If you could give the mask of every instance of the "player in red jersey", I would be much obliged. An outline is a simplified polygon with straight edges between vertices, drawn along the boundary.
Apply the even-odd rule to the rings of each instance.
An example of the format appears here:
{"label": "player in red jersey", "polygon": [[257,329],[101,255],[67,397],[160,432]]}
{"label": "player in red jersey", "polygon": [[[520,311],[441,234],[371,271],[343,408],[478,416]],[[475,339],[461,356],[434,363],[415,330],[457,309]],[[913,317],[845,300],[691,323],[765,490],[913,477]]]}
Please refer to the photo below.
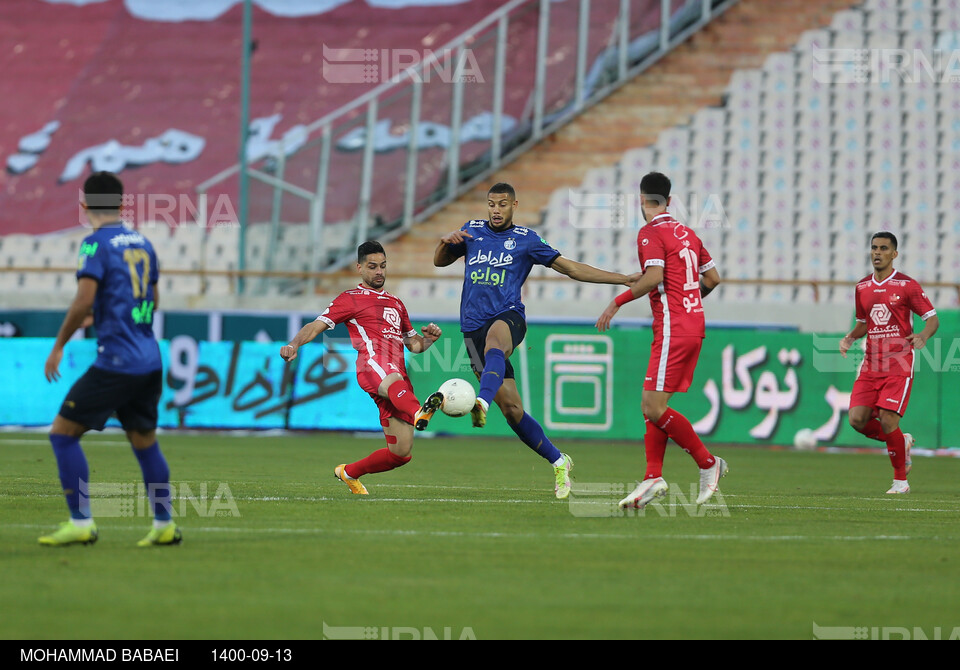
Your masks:
{"label": "player in red jersey", "polygon": [[[886,443],[889,456],[894,469],[894,481],[887,494],[910,493],[907,476],[912,466],[910,453],[914,440],[910,434],[901,432],[899,423],[907,408],[912,384],[915,354],[938,329],[939,321],[935,309],[918,282],[894,269],[893,260],[898,256],[896,235],[886,231],[876,233],[871,240],[872,275],[868,275],[857,284],[855,298],[856,327],[840,341],[839,350],[844,357],[854,341],[866,335],[865,356],[852,392],[848,416],[851,426],[868,437]],[[913,333],[913,313],[920,315],[926,325],[920,333]]]}
{"label": "player in red jersey", "polygon": [[641,509],[652,500],[664,496],[669,487],[662,476],[663,461],[668,437],[693,457],[700,469],[699,505],[707,502],[717,490],[719,479],[727,473],[726,461],[710,453],[697,435],[688,419],[667,405],[674,392],[686,392],[691,383],[705,333],[702,299],[720,283],[720,276],[710,255],[694,231],[673,219],[667,210],[670,200],[671,182],[664,174],[652,171],[641,180],[640,199],[645,225],[638,234],[638,254],[643,275],[629,290],[616,297],[603,312],[596,324],[600,332],[605,331],[621,306],[649,293],[653,316],[654,341],[643,389],[641,404],[646,426],[644,439],[647,465],[644,479],[630,495],[619,502],[620,506]]}
{"label": "player in red jersey", "polygon": [[345,322],[354,348],[358,351],[357,378],[360,385],[371,397],[378,406],[387,446],[354,463],[337,465],[334,475],[348,485],[352,493],[365,495],[369,492],[358,479],[363,475],[396,469],[410,461],[416,415],[421,408],[406,372],[404,358],[404,347],[415,353],[422,353],[442,335],[441,329],[433,323],[421,328],[422,336],[414,330],[403,302],[383,289],[386,277],[386,257],[382,245],[374,240],[359,245],[357,269],[362,280],[357,288],[341,293],[315,321],[304,326],[289,344],[281,347],[280,354],[287,362],[296,358],[298,349],[324,331]]}

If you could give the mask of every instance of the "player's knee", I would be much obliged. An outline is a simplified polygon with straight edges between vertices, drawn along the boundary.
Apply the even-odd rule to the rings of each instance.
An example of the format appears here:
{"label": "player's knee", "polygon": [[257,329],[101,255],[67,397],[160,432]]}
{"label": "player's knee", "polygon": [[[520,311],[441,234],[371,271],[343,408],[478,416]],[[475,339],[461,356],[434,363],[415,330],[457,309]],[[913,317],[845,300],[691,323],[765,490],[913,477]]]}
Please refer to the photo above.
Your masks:
{"label": "player's knee", "polygon": [[412,436],[400,435],[386,435],[386,441],[388,449],[392,454],[401,458],[407,458],[411,457],[413,440]]}
{"label": "player's knee", "polygon": [[147,449],[157,442],[155,431],[146,432],[134,431],[127,431],[127,437],[129,442],[134,449],[140,450]]}
{"label": "player's knee", "polygon": [[80,438],[86,430],[85,427],[75,422],[65,419],[61,416],[57,415],[52,424],[49,433],[51,435],[62,435],[74,438]]}
{"label": "player's knee", "polygon": [[849,424],[858,432],[862,432],[866,427],[868,420],[858,415],[848,415]]}
{"label": "player's knee", "polygon": [[392,454],[401,458],[407,458],[411,457],[412,451],[412,441],[409,442],[401,440],[394,444],[388,446],[388,448]]}
{"label": "player's knee", "polygon": [[641,400],[641,410],[644,417],[654,423],[658,422],[667,408],[661,406],[660,404],[649,400]]}
{"label": "player's knee", "polygon": [[524,410],[521,403],[514,401],[506,401],[498,404],[505,419],[512,425],[519,423],[522,419],[524,414]]}

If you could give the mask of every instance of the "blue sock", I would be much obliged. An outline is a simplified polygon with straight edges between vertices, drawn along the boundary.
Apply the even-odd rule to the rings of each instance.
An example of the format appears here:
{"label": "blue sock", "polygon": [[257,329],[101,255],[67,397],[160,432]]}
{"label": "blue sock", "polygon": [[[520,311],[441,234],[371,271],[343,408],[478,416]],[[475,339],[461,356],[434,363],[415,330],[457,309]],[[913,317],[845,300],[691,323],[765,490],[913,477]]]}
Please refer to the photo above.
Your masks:
{"label": "blue sock", "polygon": [[503,383],[506,363],[503,350],[497,349],[491,349],[485,353],[485,363],[483,372],[480,378],[480,386],[478,397],[483,399],[487,404],[488,407],[493,404],[493,399]]}
{"label": "blue sock", "polygon": [[561,458],[562,454],[550,441],[546,436],[541,426],[535,419],[525,412],[521,420],[516,424],[510,424],[511,428],[525,444],[552,464]]}
{"label": "blue sock", "polygon": [[88,488],[89,480],[89,473],[88,464],[78,438],[60,434],[50,434],[49,437],[57,462],[60,481],[72,519],[90,519],[90,504]]}
{"label": "blue sock", "polygon": [[133,449],[141,468],[144,482],[154,514],[154,518],[159,521],[170,521],[172,514],[171,492],[169,482],[169,467],[160,449],[158,442],[154,442],[148,449]]}

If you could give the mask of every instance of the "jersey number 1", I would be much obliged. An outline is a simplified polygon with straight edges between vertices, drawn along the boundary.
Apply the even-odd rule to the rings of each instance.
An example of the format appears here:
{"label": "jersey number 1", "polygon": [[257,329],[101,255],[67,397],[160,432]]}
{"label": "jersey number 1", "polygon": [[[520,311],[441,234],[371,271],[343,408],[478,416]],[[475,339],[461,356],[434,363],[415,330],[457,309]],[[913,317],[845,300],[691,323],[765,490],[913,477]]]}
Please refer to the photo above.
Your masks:
{"label": "jersey number 1", "polygon": [[683,291],[685,292],[697,290],[699,287],[699,280],[696,272],[698,260],[697,254],[689,247],[685,247],[678,252],[685,265],[685,275],[686,281],[683,286]]}

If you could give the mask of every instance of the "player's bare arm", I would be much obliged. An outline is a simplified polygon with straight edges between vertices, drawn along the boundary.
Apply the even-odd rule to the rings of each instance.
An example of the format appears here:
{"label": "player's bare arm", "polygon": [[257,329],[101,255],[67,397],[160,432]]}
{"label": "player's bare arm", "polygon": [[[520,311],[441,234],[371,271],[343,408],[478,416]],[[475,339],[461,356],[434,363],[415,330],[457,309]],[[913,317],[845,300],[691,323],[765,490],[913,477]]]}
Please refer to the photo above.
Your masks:
{"label": "player's bare arm", "polygon": [[435,251],[434,260],[435,267],[444,267],[448,266],[457,260],[460,256],[454,253],[450,248],[450,246],[461,244],[468,238],[474,237],[469,232],[457,230],[442,237]]}
{"label": "player's bare arm", "polygon": [[906,338],[909,343],[916,349],[922,349],[925,345],[929,338],[935,334],[939,327],[939,320],[937,315],[933,315],[926,320],[924,329],[919,333],[913,333]]}
{"label": "player's bare arm", "polygon": [[642,297],[658,286],[663,280],[663,266],[651,265],[646,268],[639,280],[629,285],[634,299]]}
{"label": "player's bare arm", "polygon": [[700,284],[701,298],[704,298],[718,286],[721,281],[720,276],[716,268],[711,268],[701,275]]}
{"label": "player's bare arm", "polygon": [[305,344],[309,343],[321,333],[330,327],[319,319],[304,325],[298,333],[290,343],[281,347],[280,352],[281,357],[286,361],[292,361],[297,357],[298,349]]}
{"label": "player's bare arm", "polygon": [[598,283],[620,285],[630,285],[630,278],[623,274],[606,271],[568,259],[559,255],[553,262],[550,267],[559,273],[567,276],[577,281],[588,283]]}
{"label": "player's bare arm", "polygon": [[404,339],[404,343],[407,349],[413,353],[421,353],[427,350],[442,334],[442,330],[435,323],[431,323],[421,328],[422,335],[414,335]]}
{"label": "player's bare arm", "polygon": [[66,343],[91,315],[97,292],[98,282],[90,277],[81,277],[78,281],[78,289],[58,332],[54,345],[45,364],[45,375],[48,382],[56,381],[60,378],[59,367],[63,354],[63,349]]}
{"label": "player's bare arm", "polygon": [[599,332],[604,332],[609,329],[611,321],[620,308],[619,300],[623,303],[631,301],[647,294],[663,281],[663,268],[659,266],[649,266],[636,281],[629,283],[631,296],[629,300],[625,300],[620,296],[609,303],[597,321],[596,326]]}
{"label": "player's bare arm", "polygon": [[868,330],[868,325],[864,322],[858,322],[854,329],[843,338],[841,340],[839,344],[839,350],[842,356],[846,357],[847,352],[855,341],[867,334]]}

